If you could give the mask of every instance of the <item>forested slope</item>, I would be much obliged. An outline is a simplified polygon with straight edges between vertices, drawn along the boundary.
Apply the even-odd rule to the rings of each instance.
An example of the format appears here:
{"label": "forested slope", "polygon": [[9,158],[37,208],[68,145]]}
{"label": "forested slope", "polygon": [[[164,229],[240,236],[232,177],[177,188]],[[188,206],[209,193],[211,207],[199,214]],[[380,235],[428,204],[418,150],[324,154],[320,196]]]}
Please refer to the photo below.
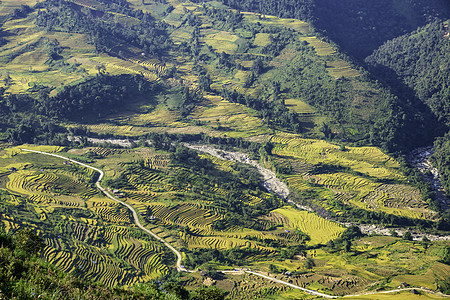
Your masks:
{"label": "forested slope", "polygon": [[434,22],[411,33],[386,42],[371,55],[366,60],[367,63],[374,67],[374,71],[387,80],[394,82],[397,77],[401,79],[407,86],[414,90],[418,98],[429,105],[438,118],[448,124],[450,124],[450,42],[448,34],[448,24],[440,22]]}
{"label": "forested slope", "polygon": [[348,52],[359,59],[363,59],[384,42],[414,30],[418,27],[424,25],[438,17],[445,18],[450,15],[450,4],[444,0],[383,0],[375,1],[353,0],[336,1],[332,0],[303,0],[281,1],[265,0],[261,1],[253,0],[222,0],[222,2],[232,7],[245,11],[251,11],[284,17],[295,18],[311,21],[324,35],[330,38]]}
{"label": "forested slope", "polygon": [[[406,86],[410,89],[410,93],[428,105],[441,122],[450,125],[450,43],[448,21],[446,22],[434,22],[422,27],[411,33],[386,42],[370,56],[365,60],[376,74],[393,85],[400,91]],[[433,161],[437,166],[442,177],[442,182],[447,191],[450,191],[450,166],[448,162],[450,157],[449,135],[436,141],[436,152],[433,157]]]}

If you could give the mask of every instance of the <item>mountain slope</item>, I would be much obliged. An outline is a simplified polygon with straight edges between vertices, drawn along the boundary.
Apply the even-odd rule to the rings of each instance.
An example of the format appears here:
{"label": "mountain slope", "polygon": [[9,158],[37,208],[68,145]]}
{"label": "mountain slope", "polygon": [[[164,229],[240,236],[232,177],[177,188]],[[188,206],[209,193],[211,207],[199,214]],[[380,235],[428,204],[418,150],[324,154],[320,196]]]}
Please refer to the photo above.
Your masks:
{"label": "mountain slope", "polygon": [[409,87],[414,90],[418,98],[429,105],[438,118],[450,126],[450,40],[448,22],[434,22],[411,33],[394,39],[387,42],[379,48],[370,56],[366,58],[366,62],[373,67],[375,72],[388,80],[399,78]]}
{"label": "mountain slope", "polygon": [[[435,210],[432,193],[418,172],[373,146],[399,152],[431,142],[438,128],[435,118],[418,98],[391,90],[388,84],[377,82],[368,71],[358,67],[333,44],[324,39],[305,21],[252,12],[241,12],[214,0],[209,2],[133,0],[47,0],[35,4],[35,0],[3,0],[1,10],[0,77],[0,165],[0,225],[11,232],[28,226],[46,241],[41,256],[65,272],[97,281],[109,287],[172,280],[191,289],[211,283],[226,289],[230,299],[281,297],[305,298],[309,296],[286,286],[247,274],[214,271],[240,267],[275,274],[290,272],[293,284],[336,295],[395,288],[402,282],[411,281],[414,286],[445,290],[448,259],[440,260],[448,249],[448,242],[434,241],[440,237],[427,235],[432,241],[410,241],[409,226],[435,234],[447,229],[448,220]],[[104,169],[106,187],[136,211],[141,224],[180,251],[186,269],[207,270],[205,279],[199,271],[178,273],[173,267],[175,259],[168,249],[133,226],[131,211],[102,196],[94,186],[95,173],[61,159],[19,150],[31,147],[47,152],[61,152],[66,145],[67,157]],[[284,9],[317,23],[314,14],[326,1],[308,1],[300,11],[295,1],[252,3],[248,10],[276,8],[278,16]],[[355,225],[346,230],[341,223],[366,224],[360,228],[394,226],[406,237],[363,237]],[[365,7],[349,1],[336,10],[336,17],[352,19],[356,10],[373,10],[379,7],[371,2]],[[274,191],[272,183],[283,181],[292,192],[288,203]],[[217,148],[211,155],[184,148],[186,142],[196,149]],[[58,146],[12,146],[28,142]],[[229,160],[228,155],[241,157],[240,164]],[[385,16],[376,14],[366,19],[376,21]],[[355,41],[361,38],[348,32],[344,32]],[[108,143],[104,146],[92,145],[91,141]]]}
{"label": "mountain slope", "polygon": [[[368,78],[365,72],[354,67],[333,46],[314,36],[306,22],[248,13],[239,13],[213,2],[206,5],[186,4],[173,1],[170,5],[157,3],[150,5],[139,3],[96,1],[69,2],[48,0],[37,5],[35,9],[24,9],[25,13],[11,16],[3,26],[7,43],[0,50],[0,58],[3,62],[5,96],[1,106],[6,118],[2,125],[5,138],[19,142],[32,142],[28,124],[46,123],[51,116],[53,127],[63,128],[74,127],[73,118],[64,118],[78,105],[83,107],[76,110],[86,112],[92,100],[98,98],[98,103],[110,103],[107,110],[99,111],[97,106],[82,120],[91,131],[101,134],[139,135],[163,131],[183,133],[207,132],[215,136],[247,137],[266,134],[274,129],[300,133],[313,137],[321,137],[324,132],[329,139],[344,139],[377,145],[392,151],[408,149],[427,142],[435,135],[433,121],[419,105],[397,97],[385,87]],[[139,76],[154,83],[153,92],[142,92],[130,102],[110,101],[106,95],[111,92],[99,93],[91,83],[102,80],[90,78],[101,76],[108,83],[118,81],[113,77],[124,73]],[[93,95],[90,99],[79,100],[76,94],[77,89]],[[67,96],[71,101],[58,106],[58,113],[54,113],[57,102]],[[131,86],[118,84],[124,92],[118,94],[130,94]],[[71,81],[75,87],[66,86]]]}
{"label": "mountain slope", "polygon": [[[396,38],[385,43],[370,56],[366,58],[366,62],[371,66],[373,72],[400,90],[404,90],[405,86],[409,87],[411,96],[415,96],[428,105],[441,122],[450,127],[450,36],[449,21],[431,23],[409,34]],[[450,167],[448,160],[450,156],[449,137],[448,134],[435,142],[436,149],[432,159],[438,168],[443,186],[450,193]]]}
{"label": "mountain slope", "polygon": [[256,12],[290,18],[296,18],[309,21],[326,36],[330,38],[346,51],[359,59],[363,59],[384,42],[414,30],[418,27],[426,24],[436,18],[448,18],[450,14],[450,4],[445,0],[380,0],[376,1],[350,0],[337,1],[331,0],[303,0],[279,1],[265,0],[261,1],[251,0],[222,0],[223,3],[237,9]]}

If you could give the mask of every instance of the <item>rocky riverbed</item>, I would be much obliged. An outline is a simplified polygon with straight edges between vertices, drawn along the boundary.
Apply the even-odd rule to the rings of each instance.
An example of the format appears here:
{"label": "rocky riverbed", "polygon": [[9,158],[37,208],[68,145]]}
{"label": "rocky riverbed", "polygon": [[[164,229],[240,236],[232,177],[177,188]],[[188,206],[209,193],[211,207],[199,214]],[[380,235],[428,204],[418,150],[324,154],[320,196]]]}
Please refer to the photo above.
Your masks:
{"label": "rocky riverbed", "polygon": [[426,181],[430,183],[433,189],[436,193],[436,198],[439,202],[441,204],[441,208],[444,210],[448,209],[450,205],[449,197],[446,194],[443,188],[440,180],[440,176],[437,169],[433,167],[429,159],[434,151],[433,147],[429,146],[430,147],[424,147],[413,150],[408,156],[408,160],[410,164],[417,168],[423,175]]}
{"label": "rocky riverbed", "polygon": [[[299,209],[313,211],[310,207],[297,204],[289,198],[289,189],[286,184],[276,177],[274,172],[264,167],[258,162],[251,159],[246,153],[235,152],[217,149],[209,145],[193,145],[185,143],[184,146],[188,147],[195,150],[210,154],[221,159],[248,164],[256,168],[263,177],[263,184],[265,188],[277,194],[288,203],[295,205]],[[410,155],[410,163],[416,167],[427,176],[429,169],[433,177],[426,180],[432,180],[433,187],[438,191],[443,192],[437,171],[431,164],[428,159],[432,152],[432,147],[415,149]],[[430,240],[434,241],[441,240],[450,240],[450,235],[441,236],[428,234],[417,231],[412,231],[408,228],[392,228],[371,224],[359,224],[358,226],[363,233],[368,234],[391,235],[394,229],[399,236],[403,235],[406,231],[410,231],[414,240],[421,240],[425,236]],[[87,138],[88,141],[96,144],[109,143],[128,147],[132,144],[129,140],[113,139],[105,139]],[[439,197],[443,197],[442,203],[448,205],[448,199],[444,193]],[[356,224],[348,223],[340,223],[347,227]]]}

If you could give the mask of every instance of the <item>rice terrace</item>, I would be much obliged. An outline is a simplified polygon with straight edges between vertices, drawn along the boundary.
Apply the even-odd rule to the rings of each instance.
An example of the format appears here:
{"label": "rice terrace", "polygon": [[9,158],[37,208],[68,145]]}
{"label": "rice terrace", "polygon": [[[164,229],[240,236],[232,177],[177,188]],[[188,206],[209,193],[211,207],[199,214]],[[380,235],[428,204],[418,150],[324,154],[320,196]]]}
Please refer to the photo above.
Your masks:
{"label": "rice terrace", "polygon": [[[0,299],[317,299],[328,298],[371,299],[447,299],[450,294],[449,146],[446,98],[449,86],[440,81],[448,62],[438,55],[447,51],[449,10],[440,1],[383,1],[361,5],[358,0],[333,4],[318,0],[275,3],[270,0],[203,1],[175,0],[0,0]],[[439,47],[439,54],[422,55],[414,71],[394,62],[403,43],[411,58],[415,39],[425,39],[424,31],[429,33],[422,44]],[[432,75],[415,75],[426,63],[433,67]],[[423,90],[435,82],[435,90]],[[378,33],[374,41],[368,31]],[[333,28],[326,24],[340,21]]]}

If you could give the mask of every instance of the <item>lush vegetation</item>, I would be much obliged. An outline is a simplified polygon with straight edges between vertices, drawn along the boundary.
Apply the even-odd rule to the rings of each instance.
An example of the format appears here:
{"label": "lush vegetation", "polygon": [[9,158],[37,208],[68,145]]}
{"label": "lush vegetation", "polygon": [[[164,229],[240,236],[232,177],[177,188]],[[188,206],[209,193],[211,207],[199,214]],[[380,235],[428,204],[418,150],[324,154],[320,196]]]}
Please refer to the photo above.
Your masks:
{"label": "lush vegetation", "polygon": [[100,75],[85,79],[76,85],[65,86],[54,96],[48,95],[49,89],[43,88],[33,96],[27,95],[0,95],[0,109],[2,114],[1,127],[6,131],[3,138],[13,143],[24,143],[43,142],[49,144],[67,144],[64,134],[68,130],[57,124],[59,120],[86,122],[121,110],[132,101],[144,100],[148,105],[152,105],[153,95],[156,91],[157,86],[146,81],[140,76],[123,75],[117,76]]}
{"label": "lush vegetation", "polygon": [[112,113],[116,113],[129,103],[145,96],[144,100],[148,105],[152,105],[152,97],[156,92],[156,85],[151,84],[141,76],[135,76],[123,75],[114,77],[101,75],[86,80],[73,86],[64,86],[55,97],[44,95],[34,107],[40,112],[47,116],[55,116],[67,120],[85,122],[93,119],[100,118]]}
{"label": "lush vegetation", "polygon": [[[374,69],[364,70],[327,38],[331,38],[360,59],[381,43],[449,12],[441,0],[379,1],[375,4],[356,1],[233,1],[190,2],[139,0],[51,0],[40,2],[3,0],[0,10],[0,141],[0,219],[0,225],[11,234],[29,227],[44,244],[38,255],[53,266],[35,267],[36,256],[22,264],[16,256],[25,253],[14,237],[1,235],[8,244],[5,256],[24,269],[37,268],[58,277],[56,286],[38,285],[53,278],[42,280],[29,274],[23,279],[5,262],[6,274],[14,274],[13,283],[0,287],[7,297],[36,293],[50,297],[59,289],[77,298],[92,290],[99,297],[125,298],[222,299],[223,294],[214,289],[197,289],[207,284],[225,289],[229,299],[270,298],[307,299],[310,295],[244,272],[232,274],[217,271],[233,268],[263,272],[301,286],[336,295],[395,288],[402,282],[448,292],[448,241],[413,240],[414,232],[405,231],[402,239],[394,236],[405,227],[430,234],[446,234],[450,220],[435,204],[434,193],[418,171],[409,166],[402,155],[412,148],[430,143],[445,130],[447,89],[446,76],[447,29],[437,22],[385,44],[366,60]],[[106,197],[94,186],[98,173],[56,157],[23,152],[22,148],[53,152],[100,168],[106,173],[102,185],[136,210],[140,223],[181,252],[183,266],[197,272],[179,273],[173,268],[176,258],[171,250],[133,225],[133,216],[127,208]],[[349,221],[355,224],[374,224],[391,227],[392,237],[363,236],[357,226],[346,228],[341,224]],[[448,169],[448,138],[437,139],[433,162],[443,170]],[[289,204],[266,188],[275,175],[290,188]],[[124,140],[100,147],[87,138],[120,138]],[[210,152],[195,151],[188,147],[207,149],[208,144],[223,150]],[[252,161],[224,150],[247,153]],[[443,172],[443,183],[448,187],[448,172]],[[250,164],[232,162],[230,155]],[[433,71],[426,71],[425,65],[433,65]],[[100,282],[96,286],[82,280]],[[73,277],[60,275],[57,269]]]}
{"label": "lush vegetation", "polygon": [[71,2],[63,1],[47,0],[38,4],[35,8],[39,10],[35,24],[47,30],[87,34],[95,45],[97,51],[120,55],[114,51],[118,41],[140,47],[150,55],[162,55],[165,50],[169,47],[170,39],[168,39],[165,30],[165,24],[160,22],[156,22],[150,14],[127,9],[129,5],[126,1],[122,1],[114,6],[123,7],[119,13],[125,13],[131,17],[138,19],[139,22],[132,24],[120,24],[123,26],[117,26],[109,12],[105,11],[99,11],[93,10],[92,15],[86,14]]}
{"label": "lush vegetation", "polygon": [[435,147],[435,151],[431,158],[434,165],[438,168],[441,182],[446,191],[450,191],[450,141],[448,133],[445,137],[439,138],[436,141],[434,145]]}
{"label": "lush vegetation", "polygon": [[436,21],[418,29],[412,33],[396,38],[385,43],[366,59],[366,62],[373,66],[375,71],[379,73],[386,80],[395,83],[397,78],[400,78],[405,85],[412,89],[420,100],[427,103],[440,120],[448,125],[450,124],[450,87],[448,79],[448,70],[450,67],[450,59],[447,54],[450,50],[450,40],[448,36],[449,28],[445,27],[446,23]]}
{"label": "lush vegetation", "polygon": [[[428,105],[441,122],[449,126],[450,122],[450,89],[448,77],[448,70],[450,66],[450,60],[448,56],[450,45],[448,22],[436,21],[409,34],[401,36],[385,43],[370,56],[365,61],[372,66],[374,72],[378,74],[383,80],[390,81],[396,89],[413,98],[416,97]],[[435,143],[436,148],[433,160],[441,176],[444,188],[449,192],[450,188],[448,181],[449,176],[448,161],[449,152],[448,137],[441,137]]]}
{"label": "lush vegetation", "polygon": [[431,1],[421,0],[400,2],[396,3],[386,0],[369,3],[358,0],[337,1],[327,0],[312,0],[278,1],[267,0],[263,1],[247,0],[222,0],[223,3],[237,9],[288,18],[293,18],[311,21],[323,35],[332,39],[348,52],[360,59],[364,58],[384,42],[411,31],[437,17],[446,18],[450,15],[450,10],[445,0],[435,0]]}
{"label": "lush vegetation", "polygon": [[44,241],[29,229],[20,229],[13,233],[0,232],[0,276],[1,280],[0,287],[0,296],[10,299],[26,299],[41,298],[45,299],[58,298],[123,299],[195,299],[212,299],[217,300],[224,299],[223,292],[213,288],[188,291],[176,282],[166,282],[144,283],[136,285],[129,289],[106,287],[97,283],[81,279],[61,271],[39,257],[39,253],[43,251]]}

